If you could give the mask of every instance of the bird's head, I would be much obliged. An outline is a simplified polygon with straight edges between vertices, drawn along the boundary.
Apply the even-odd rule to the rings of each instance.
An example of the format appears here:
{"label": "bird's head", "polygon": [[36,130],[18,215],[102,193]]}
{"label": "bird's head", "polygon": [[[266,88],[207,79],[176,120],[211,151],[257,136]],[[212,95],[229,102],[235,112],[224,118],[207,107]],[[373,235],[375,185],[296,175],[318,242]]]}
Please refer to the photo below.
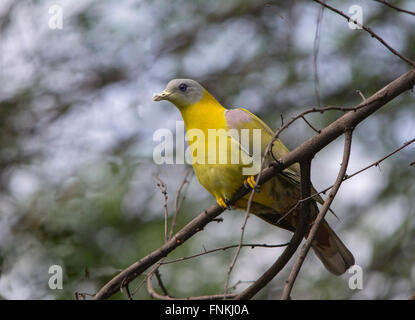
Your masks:
{"label": "bird's head", "polygon": [[167,86],[161,93],[153,95],[153,100],[156,101],[166,100],[169,101],[178,107],[179,109],[184,107],[198,103],[202,98],[204,94],[205,90],[199,83],[191,79],[174,79],[169,82]]}

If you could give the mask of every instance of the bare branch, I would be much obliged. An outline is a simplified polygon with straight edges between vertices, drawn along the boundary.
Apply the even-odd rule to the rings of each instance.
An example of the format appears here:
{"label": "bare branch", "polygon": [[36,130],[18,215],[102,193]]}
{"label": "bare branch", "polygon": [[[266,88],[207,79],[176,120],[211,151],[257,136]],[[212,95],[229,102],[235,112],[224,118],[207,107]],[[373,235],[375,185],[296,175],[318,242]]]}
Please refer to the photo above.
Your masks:
{"label": "bare branch", "polygon": [[339,189],[347,170],[351,149],[352,135],[352,131],[348,131],[345,135],[345,140],[342,164],[337,178],[335,184],[317,216],[308,235],[307,239],[298,256],[296,260],[283,290],[282,299],[285,300],[289,299],[291,291],[297,276],[308,252],[317,233],[318,229],[323,221],[326,214],[336,194]]}
{"label": "bare branch", "polygon": [[[271,281],[283,268],[288,262],[299,246],[307,230],[310,210],[309,201],[304,201],[301,206],[301,211],[299,215],[295,231],[289,244],[277,260],[262,276],[235,298],[239,300],[250,299]],[[310,174],[311,166],[311,160],[303,160],[300,162],[301,174],[301,198],[306,198],[310,196],[311,188]]]}
{"label": "bare branch", "polygon": [[384,0],[373,0],[375,1],[383,4],[399,12],[406,13],[415,16],[415,12],[400,8],[391,4],[388,2]]}
{"label": "bare branch", "polygon": [[319,0],[312,0],[334,12],[340,15],[349,21],[351,21],[360,26],[374,38],[375,38],[390,51],[401,59],[406,62],[413,67],[415,67],[415,62],[408,58],[404,56],[396,50],[391,47],[386,41],[374,32],[368,27],[364,25],[353,19],[343,12]]}
{"label": "bare branch", "polygon": [[157,268],[154,273],[156,276],[156,278],[160,287],[163,292],[163,294],[169,296],[169,294],[161,278],[161,276],[158,268]]}
{"label": "bare branch", "polygon": [[153,277],[152,273],[147,279],[147,287],[150,294],[153,298],[161,300],[216,300],[227,299],[231,299],[235,297],[235,294],[229,294],[225,295],[221,294],[214,295],[198,296],[194,297],[176,298],[166,294],[167,295],[162,295],[158,293],[157,293],[152,284],[152,275]]}
{"label": "bare branch", "polygon": [[357,90],[355,91],[359,94],[363,101],[367,100],[366,99],[362,92],[359,90]]}
{"label": "bare branch", "polygon": [[168,239],[167,233],[168,231],[168,207],[167,202],[168,198],[167,191],[167,187],[165,183],[157,176],[153,178],[158,181],[157,183],[157,187],[159,187],[162,193],[164,200],[164,206],[163,204],[164,210],[164,217],[165,221],[164,230],[164,238],[166,243]]}
{"label": "bare branch", "polygon": [[321,130],[314,127],[305,117],[306,116],[301,116],[301,117],[306,123],[309,127],[317,133],[320,133],[321,131]]}
{"label": "bare branch", "polygon": [[[231,273],[238,258],[243,244],[244,233],[249,216],[252,203],[254,194],[255,194],[255,187],[257,186],[257,182],[256,181],[254,189],[251,190],[250,197],[249,197],[244,220],[241,230],[240,241],[238,246],[228,270],[225,283],[224,294],[225,295],[227,294]],[[262,160],[262,164],[263,163],[264,160]],[[262,165],[261,166],[261,171],[262,169]]]}
{"label": "bare branch", "polygon": [[[153,266],[153,267],[148,273],[144,274],[145,276],[143,280],[139,283],[135,289],[132,294],[133,297],[137,292],[143,285],[147,280],[149,276],[152,276],[156,270],[160,267],[160,264],[164,261],[165,257],[163,257],[158,263]],[[130,280],[128,278],[124,278],[124,279],[121,284],[120,289],[121,293],[123,289],[123,288],[127,286],[128,286]]]}
{"label": "bare branch", "polygon": [[237,288],[240,284],[248,283],[252,283],[255,281],[249,280],[238,280],[234,285],[228,288],[228,290],[233,290]]}
{"label": "bare branch", "polygon": [[170,228],[169,239],[171,239],[173,235],[176,223],[178,213],[180,209],[185,197],[183,196],[181,203],[180,200],[180,196],[185,185],[191,181],[186,180],[193,171],[192,168],[188,168],[186,172],[183,180],[178,189],[177,194],[176,192],[175,202],[174,207],[175,205],[175,211],[172,219],[172,223]]}
{"label": "bare branch", "polygon": [[[315,131],[318,133],[321,133],[321,130],[315,128],[307,121],[305,119],[305,115],[318,112],[323,113],[327,111],[339,111],[343,112],[352,111],[356,111],[365,107],[369,104],[375,101],[366,102],[366,100],[362,102],[362,103],[355,107],[344,107],[336,106],[314,107],[306,110],[295,116],[290,119],[290,121],[284,124],[278,129],[273,138],[270,144],[271,146],[278,138],[282,131],[286,129],[297,120],[301,118],[304,119],[307,124]],[[272,152],[272,149],[267,146],[267,149],[265,150],[265,154],[270,153],[274,160],[278,161]],[[379,96],[374,99],[380,99],[384,98],[381,96]]]}
{"label": "bare branch", "polygon": [[249,244],[240,244],[230,245],[210,250],[207,250],[201,253],[183,257],[172,260],[166,261],[159,264],[161,265],[173,263],[174,263],[202,256],[208,254],[233,248],[242,247],[249,247],[253,248],[257,247],[270,248],[276,248],[283,247],[288,245],[288,243],[278,244],[274,245],[266,244],[251,244],[247,243]]}
{"label": "bare branch", "polygon": [[129,283],[126,284],[121,286],[120,292],[121,291],[122,293],[124,289],[125,289],[127,296],[129,300],[134,300],[129,288]]}
{"label": "bare branch", "polygon": [[174,300],[175,298],[171,296],[165,291],[162,289],[164,291],[164,295],[162,295],[156,292],[152,284],[152,278],[158,269],[154,270],[156,271],[150,273],[147,277],[147,289],[149,293],[153,298],[163,300]]}
{"label": "bare branch", "polygon": [[[350,175],[347,175],[345,178],[344,176],[344,180],[346,180],[370,168],[375,166],[379,166],[379,164],[388,158],[406,147],[415,142],[415,138],[411,140],[406,142],[400,147],[391,152],[382,158],[363,168],[357,171]],[[331,188],[330,186],[326,191]]]}

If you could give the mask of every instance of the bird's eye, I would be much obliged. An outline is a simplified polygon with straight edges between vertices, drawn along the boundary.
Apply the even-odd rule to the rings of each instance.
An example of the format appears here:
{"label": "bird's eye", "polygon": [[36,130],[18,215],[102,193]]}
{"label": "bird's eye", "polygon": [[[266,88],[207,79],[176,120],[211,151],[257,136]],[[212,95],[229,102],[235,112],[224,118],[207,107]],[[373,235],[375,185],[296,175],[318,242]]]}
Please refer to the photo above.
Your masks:
{"label": "bird's eye", "polygon": [[185,92],[187,89],[187,85],[184,83],[183,83],[179,85],[179,89],[183,92]]}

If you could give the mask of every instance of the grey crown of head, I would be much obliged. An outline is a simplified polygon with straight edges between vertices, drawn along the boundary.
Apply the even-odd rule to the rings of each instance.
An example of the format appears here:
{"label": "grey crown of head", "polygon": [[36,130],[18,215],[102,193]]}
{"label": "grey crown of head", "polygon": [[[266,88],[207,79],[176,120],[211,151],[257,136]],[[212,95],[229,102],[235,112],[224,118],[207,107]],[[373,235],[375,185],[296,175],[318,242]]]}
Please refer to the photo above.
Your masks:
{"label": "grey crown of head", "polygon": [[167,100],[171,102],[180,107],[194,104],[200,101],[204,93],[204,89],[199,83],[194,80],[190,79],[172,79],[167,85],[167,86],[163,92],[159,94],[155,94],[153,97],[153,100],[158,101],[163,100]]}

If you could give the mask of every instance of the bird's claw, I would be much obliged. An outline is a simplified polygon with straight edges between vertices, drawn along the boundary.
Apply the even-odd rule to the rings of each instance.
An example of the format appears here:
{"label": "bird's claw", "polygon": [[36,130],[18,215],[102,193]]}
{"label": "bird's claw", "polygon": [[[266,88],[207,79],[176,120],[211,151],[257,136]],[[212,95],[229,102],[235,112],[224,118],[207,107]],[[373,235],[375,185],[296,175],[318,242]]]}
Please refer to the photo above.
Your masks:
{"label": "bird's claw", "polygon": [[250,176],[244,180],[244,186],[247,188],[251,188],[255,190],[255,192],[259,193],[260,191],[260,185],[256,185],[255,179],[254,176]]}
{"label": "bird's claw", "polygon": [[221,207],[222,209],[226,209],[231,210],[232,208],[231,206],[227,204],[227,201],[229,201],[229,199],[220,198],[216,200],[220,208]]}
{"label": "bird's claw", "polygon": [[217,201],[218,205],[222,208],[224,209],[228,209],[229,207],[224,198],[218,198]]}

